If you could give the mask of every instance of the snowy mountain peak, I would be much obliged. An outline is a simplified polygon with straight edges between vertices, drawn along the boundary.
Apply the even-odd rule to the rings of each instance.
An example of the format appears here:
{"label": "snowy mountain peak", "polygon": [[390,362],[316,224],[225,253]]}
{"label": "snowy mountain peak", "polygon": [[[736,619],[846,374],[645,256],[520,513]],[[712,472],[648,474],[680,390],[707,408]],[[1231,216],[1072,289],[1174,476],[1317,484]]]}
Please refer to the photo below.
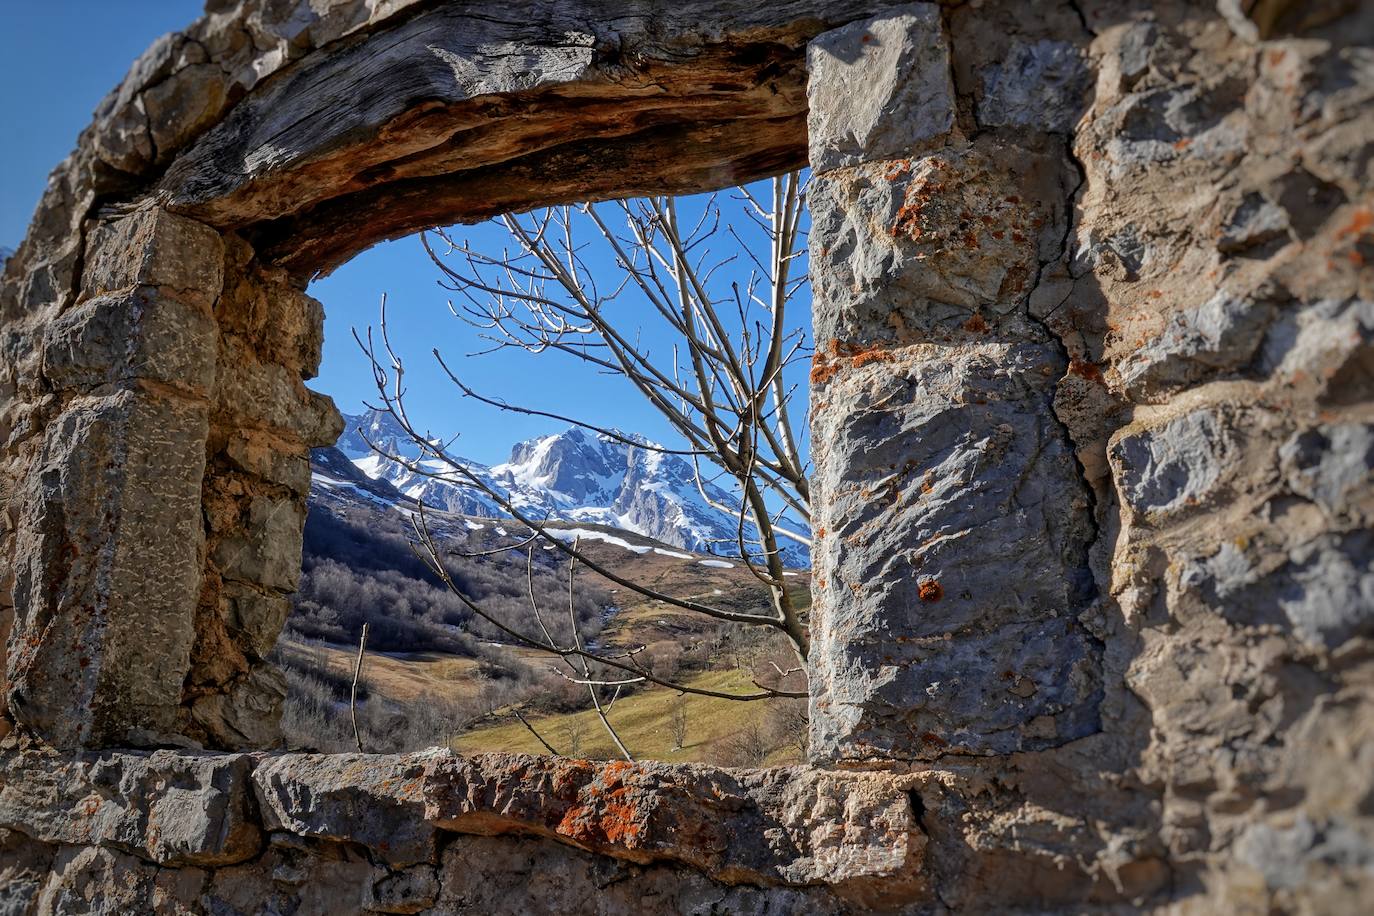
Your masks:
{"label": "snowy mountain peak", "polygon": [[[651,447],[639,447],[612,436],[572,427],[562,432],[521,441],[512,447],[509,461],[493,466],[457,457],[467,471],[507,498],[527,518],[586,522],[624,529],[690,550],[729,554],[739,553],[735,543],[735,521],[710,505],[733,506],[739,499],[708,483],[699,488],[691,462],[681,456],[666,454],[640,435],[616,431],[616,435]],[[337,445],[367,476],[386,481],[408,496],[449,511],[492,517],[509,515],[496,502],[443,462],[420,458],[420,449],[387,413],[372,411],[358,416],[345,416],[347,431]],[[795,566],[809,566],[804,548],[796,547],[785,550],[786,563]],[[409,468],[374,453],[367,445],[369,440],[389,454],[399,456],[416,467]]]}

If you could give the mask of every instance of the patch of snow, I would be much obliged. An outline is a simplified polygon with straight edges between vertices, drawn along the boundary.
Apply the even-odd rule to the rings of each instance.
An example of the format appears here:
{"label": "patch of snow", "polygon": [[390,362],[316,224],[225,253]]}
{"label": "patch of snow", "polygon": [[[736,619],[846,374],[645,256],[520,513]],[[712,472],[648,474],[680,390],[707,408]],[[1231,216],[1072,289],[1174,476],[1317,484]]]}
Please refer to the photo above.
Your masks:
{"label": "patch of snow", "polygon": [[799,577],[800,574],[795,572],[789,571],[785,571],[781,574],[785,577]]}
{"label": "patch of snow", "polygon": [[665,556],[682,559],[692,559],[692,555],[690,554],[655,547],[653,550],[654,553]]}
{"label": "patch of snow", "polygon": [[312,472],[312,482],[333,490],[347,490],[360,497],[386,508],[398,508],[394,502],[378,496],[354,484],[314,472]]}
{"label": "patch of snow", "polygon": [[700,560],[697,562],[701,565],[714,568],[734,568],[736,564],[721,560]]}
{"label": "patch of snow", "polygon": [[464,524],[468,530],[473,531],[483,530],[486,526],[475,522],[469,519],[464,519]]}
{"label": "patch of snow", "polygon": [[578,538],[585,540],[602,541],[625,549],[636,554],[646,554],[652,549],[648,546],[633,545],[627,541],[604,532],[588,529],[549,529],[547,534],[561,541],[570,542]]}

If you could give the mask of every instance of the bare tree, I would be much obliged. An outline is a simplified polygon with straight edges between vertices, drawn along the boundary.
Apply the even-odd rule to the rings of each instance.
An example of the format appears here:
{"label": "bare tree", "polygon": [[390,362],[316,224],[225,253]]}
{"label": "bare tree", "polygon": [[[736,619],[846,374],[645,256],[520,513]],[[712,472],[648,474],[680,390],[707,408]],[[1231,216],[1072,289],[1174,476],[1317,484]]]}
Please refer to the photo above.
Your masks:
{"label": "bare tree", "polygon": [[585,735],[585,727],[582,721],[575,717],[569,717],[566,722],[564,730],[568,751],[568,756],[575,757],[582,757],[583,743]]}
{"label": "bare tree", "polygon": [[[785,583],[779,539],[810,545],[808,469],[788,407],[796,390],[784,376],[789,367],[811,356],[804,332],[789,322],[787,307],[807,280],[798,262],[804,250],[802,180],[796,173],[772,179],[770,202],[743,187],[736,198],[750,226],[732,225],[713,195],[694,220],[681,220],[678,201],[668,197],[551,208],[523,217],[500,217],[515,249],[496,255],[477,251],[439,229],[423,239],[426,250],[461,303],[450,310],[477,328],[493,349],[516,347],[532,353],[556,351],[575,356],[593,369],[622,377],[664,416],[686,445],[674,450],[578,420],[478,393],[466,384],[436,348],[435,357],[462,394],[502,410],[559,419],[638,448],[690,457],[702,499],[734,521],[733,549],[770,595],[771,608],[751,612],[717,607],[696,598],[672,596],[620,576],[534,520],[450,453],[442,440],[413,426],[405,407],[404,364],[391,343],[384,296],[379,334],[354,335],[370,361],[380,402],[420,450],[418,460],[372,448],[415,473],[478,489],[532,533],[520,548],[540,538],[569,558],[569,583],[578,562],[612,582],[647,598],[728,623],[769,628],[785,636],[802,671],[808,647],[807,629]],[[471,610],[503,631],[515,644],[557,656],[562,675],[588,688],[591,704],[627,760],[631,756],[606,718],[603,692],[648,682],[690,693],[740,700],[804,697],[806,691],[756,683],[756,693],[698,689],[658,673],[638,653],[588,649],[573,619],[571,640],[557,640],[536,605],[532,627],[487,613],[453,582],[423,507],[414,520],[416,536],[426,563]],[[634,321],[646,314],[661,322],[677,341],[669,356],[649,354],[616,304],[635,298]],[[620,274],[609,285],[587,266],[590,243],[608,247]],[[744,242],[747,232],[761,233],[769,252],[760,255]],[[710,494],[724,490],[738,503],[728,504]],[[445,469],[432,471],[433,458]]]}
{"label": "bare tree", "polygon": [[669,726],[674,743],[673,750],[680,750],[685,746],[688,730],[688,718],[685,700],[681,695],[674,700],[670,713]]}
{"label": "bare tree", "polygon": [[809,718],[806,700],[782,699],[770,703],[766,720],[768,737],[773,745],[780,747],[788,747],[796,752],[800,758],[804,760],[807,751]]}
{"label": "bare tree", "polygon": [[724,759],[730,764],[739,766],[756,767],[764,764],[772,749],[763,728],[757,721],[751,721],[741,729],[721,740]]}

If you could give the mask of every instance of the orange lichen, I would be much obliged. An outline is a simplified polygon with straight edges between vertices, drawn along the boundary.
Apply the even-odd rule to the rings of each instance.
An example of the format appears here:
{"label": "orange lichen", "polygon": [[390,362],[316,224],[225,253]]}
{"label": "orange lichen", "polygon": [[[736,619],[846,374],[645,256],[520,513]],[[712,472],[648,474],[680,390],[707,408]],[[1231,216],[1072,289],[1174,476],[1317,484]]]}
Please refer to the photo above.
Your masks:
{"label": "orange lichen", "polygon": [[813,385],[818,385],[825,384],[838,373],[839,368],[836,364],[825,362],[822,358],[818,357],[814,363],[810,375],[810,379]]}
{"label": "orange lichen", "polygon": [[989,326],[980,314],[975,314],[962,324],[964,330],[973,333],[983,333],[989,330]]}
{"label": "orange lichen", "polygon": [[864,347],[838,340],[831,340],[824,351],[815,357],[810,375],[812,383],[818,385],[823,384],[833,378],[843,366],[843,361],[847,359],[852,368],[859,368],[870,363],[891,361],[894,357],[890,351],[877,344]]}
{"label": "orange lichen", "polygon": [[854,369],[875,362],[884,362],[891,361],[894,357],[890,352],[875,345],[864,350],[857,352],[850,358]]}
{"label": "orange lichen", "polygon": [[918,587],[918,595],[921,601],[928,603],[938,602],[943,597],[944,593],[943,587],[935,579],[928,579],[921,581]]}
{"label": "orange lichen", "polygon": [[1345,226],[1337,230],[1333,237],[1337,240],[1341,240],[1349,236],[1361,236],[1367,234],[1371,228],[1374,228],[1374,212],[1368,207],[1359,207],[1354,211],[1350,220]]}
{"label": "orange lichen", "polygon": [[1070,373],[1091,381],[1103,382],[1103,375],[1101,369],[1095,363],[1079,358],[1075,358],[1070,361],[1068,368]]}
{"label": "orange lichen", "polygon": [[931,732],[925,732],[920,735],[920,740],[926,744],[941,748],[948,747],[948,741]]}

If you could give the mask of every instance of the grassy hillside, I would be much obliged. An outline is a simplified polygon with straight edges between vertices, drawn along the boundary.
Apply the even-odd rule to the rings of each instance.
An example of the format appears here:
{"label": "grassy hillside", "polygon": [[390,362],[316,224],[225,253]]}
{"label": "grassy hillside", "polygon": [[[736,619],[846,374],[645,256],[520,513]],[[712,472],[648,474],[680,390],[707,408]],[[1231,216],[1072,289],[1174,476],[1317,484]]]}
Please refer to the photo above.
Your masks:
{"label": "grassy hillside", "polygon": [[[740,702],[690,694],[654,687],[615,702],[607,716],[631,752],[640,758],[672,762],[737,762],[729,758],[749,750],[735,745],[751,740],[750,730],[758,730],[761,741],[772,745],[763,761],[771,765],[799,762],[801,750],[793,745],[776,745],[777,716],[770,716],[774,701]],[[620,755],[592,709],[575,713],[529,717],[530,724],[562,754],[594,758],[611,758]],[[463,752],[498,751],[546,753],[540,743],[518,720],[474,728],[458,738],[452,745]],[[688,686],[721,691],[754,691],[747,672],[734,669],[707,672],[685,679]],[[675,746],[671,720],[680,702],[686,719],[686,738],[681,747]]]}

